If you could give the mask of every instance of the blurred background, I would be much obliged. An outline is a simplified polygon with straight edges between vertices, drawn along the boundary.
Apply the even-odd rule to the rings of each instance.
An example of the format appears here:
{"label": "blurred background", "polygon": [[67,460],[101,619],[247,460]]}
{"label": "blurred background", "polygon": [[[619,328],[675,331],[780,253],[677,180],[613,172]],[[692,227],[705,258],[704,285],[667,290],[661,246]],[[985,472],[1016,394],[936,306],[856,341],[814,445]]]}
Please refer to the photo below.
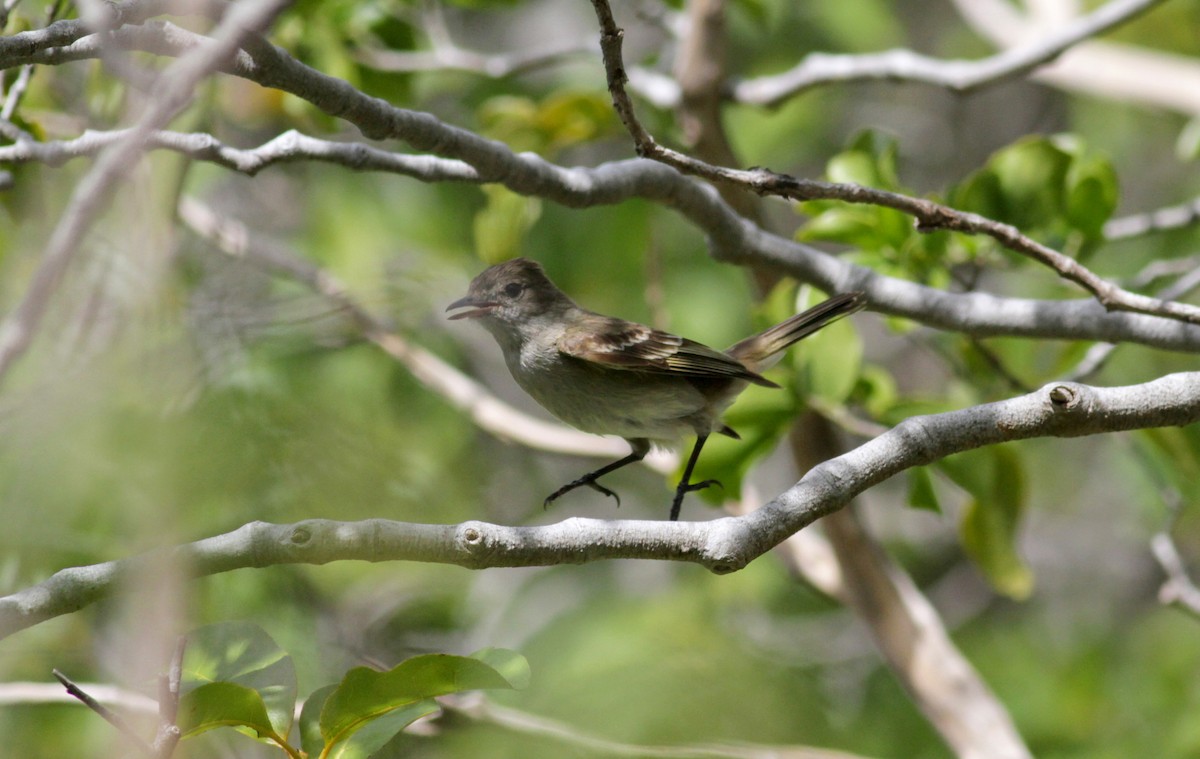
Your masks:
{"label": "blurred background", "polygon": [[[35,346],[5,377],[0,399],[0,595],[29,586],[63,567],[93,564],[233,530],[252,519],[284,523],[307,518],[542,524],[574,516],[664,519],[674,478],[633,467],[607,479],[623,504],[582,489],[542,510],[545,494],[605,461],[536,451],[491,436],[364,337],[348,308],[250,254],[238,256],[177,209],[183,201],[251,231],[252,246],[313,263],[339,279],[352,302],[529,414],[544,416],[510,380],[491,337],[470,323],[446,321],[443,310],[487,264],[519,254],[534,258],[581,304],[725,347],[815,295],[785,283],[762,302],[744,271],[710,260],[702,234],[669,209],[644,201],[573,210],[490,186],[425,182],[314,162],[278,164],[252,177],[162,151],[143,160],[88,238],[86,252],[59,287]],[[0,682],[49,681],[50,669],[151,694],[177,633],[217,620],[254,620],[296,658],[303,695],[363,663],[387,666],[416,653],[508,646],[530,659],[532,686],[488,699],[622,743],[661,744],[725,741],[820,746],[878,758],[951,756],[881,659],[861,621],[766,555],[741,572],[719,578],[696,566],[641,562],[474,572],[444,565],[347,563],[241,570],[188,583],[174,570],[131,579],[115,598],[22,632],[0,643]],[[993,688],[1036,757],[1200,756],[1200,621],[1157,600],[1163,576],[1149,543],[1167,528],[1194,567],[1200,548],[1196,502],[1200,434],[1187,429],[1085,439],[1032,441],[969,454],[877,487],[859,499],[863,520],[930,597],[963,652]],[[1103,67],[1090,80],[1041,74],[958,95],[927,84],[872,82],[817,87],[771,108],[731,103],[724,122],[742,164],[935,196],[1012,223],[1114,279],[1149,293],[1195,267],[1195,227],[1105,243],[1102,226],[1113,218],[1186,202],[1199,195],[1200,106],[1106,86]],[[543,0],[425,4],[400,0],[301,0],[278,22],[271,39],[308,64],[375,95],[571,167],[631,157],[631,142],[611,112],[588,5]],[[801,475],[776,443],[812,393],[823,411],[862,422],[842,432],[849,447],[876,424],[1013,396],[1078,370],[1090,345],[1010,339],[973,340],[865,312],[828,341],[801,346],[774,377],[788,388],[733,409],[731,422],[753,444],[706,451],[705,470],[756,505]],[[905,47],[936,57],[977,59],[996,53],[1003,15],[984,24],[948,0],[737,1],[728,5],[730,74],[747,79],[784,71],[810,52],[863,53]],[[908,221],[877,209],[766,201],[772,226],[890,275],[951,289],[1048,298],[1082,297],[1048,272],[976,239],[915,235]],[[62,209],[90,160],[6,165],[13,182],[0,196],[0,299],[8,309],[21,298]],[[209,132],[233,147],[254,147],[288,129],[333,139],[361,140],[356,131],[292,96],[227,76],[208,82],[173,129]],[[13,122],[45,141],[118,126],[141,95],[96,61],[36,68]],[[0,709],[0,736],[12,756],[110,756],[124,749],[109,727],[77,705],[16,704]],[[609,755],[582,744],[463,717],[397,739],[394,756],[585,757]],[[1200,92],[1200,1],[1173,0],[1106,36],[1100,49],[1156,55],[1178,67],[1174,93]],[[669,76],[679,7],[644,2],[616,5],[630,66]],[[1194,357],[1122,345],[1086,381],[1127,385],[1196,366]],[[449,48],[486,53],[567,51],[525,71],[494,77],[412,55]],[[213,735],[178,756],[260,756],[270,751],[243,737]],[[639,115],[668,144],[679,137],[671,112],[640,99]],[[4,32],[43,26],[49,5],[22,0]],[[1001,4],[1004,9],[1045,19],[1076,3]],[[720,504],[689,496],[684,519],[716,518]]]}

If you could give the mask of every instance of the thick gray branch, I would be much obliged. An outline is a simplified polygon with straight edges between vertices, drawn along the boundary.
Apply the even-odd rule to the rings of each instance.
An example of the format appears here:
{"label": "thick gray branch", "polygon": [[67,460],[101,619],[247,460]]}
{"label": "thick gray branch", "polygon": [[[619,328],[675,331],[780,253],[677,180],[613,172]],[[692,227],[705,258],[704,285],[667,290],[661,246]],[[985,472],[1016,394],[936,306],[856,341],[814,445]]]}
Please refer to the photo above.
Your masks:
{"label": "thick gray branch", "polygon": [[[827,255],[811,247],[765,231],[735,213],[710,186],[695,182],[660,164],[642,159],[613,162],[590,168],[563,168],[532,154],[513,154],[504,145],[470,136],[491,151],[488,164],[509,166],[509,171],[497,180],[515,190],[575,207],[611,204],[638,197],[672,207],[708,235],[714,257],[733,263],[767,265],[829,291],[862,290],[868,294],[872,310],[979,337],[1004,336],[1139,343],[1165,349],[1194,352],[1200,350],[1200,327],[1148,315],[1110,312],[1094,300],[1050,301],[993,296],[984,293],[954,294],[883,275]],[[325,141],[289,132],[255,149],[234,149],[206,134],[184,134],[160,131],[149,134],[147,148],[168,149],[250,174],[282,161],[322,160],[361,170],[389,171],[427,181],[458,181],[480,183],[487,181],[470,163],[460,159],[390,153],[369,145]],[[95,153],[118,138],[102,132],[90,132],[75,140],[52,143],[20,143],[0,148],[0,161],[42,161],[53,163]],[[394,108],[378,100],[379,108]]]}
{"label": "thick gray branch", "polygon": [[[1055,302],[993,297],[984,294],[956,295],[877,275],[868,269],[842,262],[796,242],[765,232],[734,212],[711,187],[690,180],[669,167],[642,161],[623,161],[592,168],[563,168],[531,154],[514,154],[507,146],[441,122],[429,114],[404,110],[360,92],[343,81],[310,69],[271,45],[254,40],[221,70],[299,95],[329,113],[343,117],[372,137],[395,137],[444,158],[415,171],[409,158],[395,169],[416,176],[448,175],[464,181],[498,182],[519,193],[541,197],[572,207],[612,204],[637,196],[675,208],[709,236],[715,258],[736,263],[770,265],[827,290],[865,289],[875,310],[978,336],[1014,336],[1130,342],[1183,351],[1200,350],[1200,327],[1149,315],[1110,312],[1094,300]],[[122,28],[106,36],[110,43],[167,55],[179,55],[204,42],[204,38],[166,23]],[[25,40],[22,34],[0,40],[0,66],[23,64],[42,57],[51,63],[67,54],[94,58],[101,40],[95,35],[78,39],[65,48],[54,48],[41,34]],[[1139,306],[1154,311],[1165,304],[1174,316],[1187,316],[1197,309],[1185,304],[1160,302],[1120,290],[1101,280],[1092,286],[1136,298]],[[222,158],[219,149],[215,158],[246,163],[246,155]],[[1049,250],[1057,263],[1068,266],[1074,263]],[[374,169],[375,154],[370,154],[363,165]],[[996,233],[1017,233],[1002,224]],[[57,44],[71,43],[61,35],[55,35]],[[928,211],[938,217],[939,207]],[[250,157],[251,166],[261,159]]]}
{"label": "thick gray branch", "polygon": [[633,140],[637,154],[663,163],[689,175],[722,185],[798,201],[829,199],[891,208],[912,216],[920,232],[946,230],[990,237],[1005,247],[1049,267],[1063,279],[1076,283],[1091,293],[1107,308],[1161,316],[1200,325],[1200,307],[1173,301],[1165,301],[1125,290],[1099,276],[1075,259],[1029,238],[1014,227],[973,213],[963,212],[930,200],[857,185],[803,179],[761,168],[742,170],[711,163],[660,145],[638,120],[625,86],[628,80],[623,59],[623,31],[617,25],[608,0],[592,0],[601,33],[601,50],[613,106]]}
{"label": "thick gray branch", "polygon": [[[338,560],[392,561],[405,560],[455,564],[471,568],[577,563],[622,558],[692,561],[720,574],[735,571],[822,516],[840,508],[859,493],[908,468],[928,464],[951,454],[991,444],[1043,436],[1070,437],[1148,427],[1186,425],[1200,420],[1200,372],[1170,375],[1141,385],[1103,388],[1067,383],[1052,384],[1024,396],[953,412],[912,418],[854,450],[811,469],[802,480],[754,513],[702,522],[612,521],[574,518],[548,526],[510,527],[478,522],[449,525],[427,525],[378,520],[349,523],[313,519],[288,526],[254,522],[227,534],[195,542],[164,552],[200,576],[244,568],[298,563],[321,564]],[[164,553],[63,570],[39,584],[0,599],[0,637],[86,606],[109,593],[120,578],[163,559]]]}

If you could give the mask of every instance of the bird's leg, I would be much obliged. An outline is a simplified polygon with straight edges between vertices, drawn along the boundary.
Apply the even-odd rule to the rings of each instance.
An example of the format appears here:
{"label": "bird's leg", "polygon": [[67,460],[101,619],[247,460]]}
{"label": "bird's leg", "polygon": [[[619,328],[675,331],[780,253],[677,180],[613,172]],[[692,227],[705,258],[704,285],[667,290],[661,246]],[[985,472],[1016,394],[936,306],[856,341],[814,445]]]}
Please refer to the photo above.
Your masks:
{"label": "bird's leg", "polygon": [[615,499],[620,507],[620,498],[615,492],[595,482],[598,478],[632,463],[640,461],[645,457],[649,449],[648,442],[640,440],[632,440],[633,451],[627,456],[589,473],[559,488],[544,500],[544,508],[561,496],[580,486],[587,486]]}
{"label": "bird's leg", "polygon": [[703,489],[713,485],[724,487],[718,480],[710,479],[695,483],[689,482],[701,450],[708,436],[702,435],[698,437],[690,455],[680,482],[677,487],[669,517],[670,521],[677,521],[679,516],[682,502],[686,493]]}

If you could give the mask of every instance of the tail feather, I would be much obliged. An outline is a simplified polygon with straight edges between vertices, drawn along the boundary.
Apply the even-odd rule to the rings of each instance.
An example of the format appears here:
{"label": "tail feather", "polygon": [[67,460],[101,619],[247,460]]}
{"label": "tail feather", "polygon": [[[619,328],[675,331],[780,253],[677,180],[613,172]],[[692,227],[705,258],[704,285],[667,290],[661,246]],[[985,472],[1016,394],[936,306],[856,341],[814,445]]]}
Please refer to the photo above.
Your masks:
{"label": "tail feather", "polygon": [[811,308],[734,345],[727,352],[753,371],[762,371],[764,362],[798,341],[837,320],[865,308],[866,300],[862,292],[851,292],[834,296]]}

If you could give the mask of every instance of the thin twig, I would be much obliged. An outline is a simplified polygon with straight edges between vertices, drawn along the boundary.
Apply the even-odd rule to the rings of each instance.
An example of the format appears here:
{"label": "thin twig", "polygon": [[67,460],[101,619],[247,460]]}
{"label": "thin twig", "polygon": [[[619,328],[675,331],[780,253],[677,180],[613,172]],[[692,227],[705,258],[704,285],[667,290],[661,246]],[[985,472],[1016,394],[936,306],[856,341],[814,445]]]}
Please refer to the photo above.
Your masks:
{"label": "thin twig", "polygon": [[1163,208],[1148,212],[1129,215],[1112,219],[1104,225],[1103,232],[1106,239],[1110,241],[1129,239],[1155,233],[1176,230],[1193,226],[1200,222],[1200,197],[1187,203]]}
{"label": "thin twig", "polygon": [[366,47],[357,49],[355,56],[361,63],[375,69],[392,72],[444,71],[451,70],[473,73],[492,78],[501,78],[526,72],[552,65],[570,57],[593,51],[595,45],[588,41],[556,44],[542,49],[522,50],[501,54],[490,54],[462,48],[454,42],[447,26],[441,5],[427,1],[421,9],[421,24],[430,43],[430,49],[423,51],[400,51]]}
{"label": "thin twig", "polygon": [[984,59],[972,61],[936,59],[907,50],[895,50],[873,54],[851,55],[811,54],[795,67],[779,74],[740,81],[730,87],[730,99],[739,103],[775,107],[787,99],[816,86],[840,82],[882,80],[926,83],[965,93],[1012,79],[1053,60],[1080,42],[1100,35],[1143,14],[1165,0],[1114,0],[1089,13],[1058,27],[1040,39],[1003,51]]}
{"label": "thin twig", "polygon": [[1200,589],[1190,577],[1185,564],[1172,537],[1167,530],[1154,535],[1151,541],[1151,549],[1156,559],[1166,575],[1166,579],[1159,591],[1159,598],[1162,603],[1176,606],[1186,611],[1193,616],[1200,618]]}
{"label": "thin twig", "polygon": [[895,209],[913,217],[920,232],[950,231],[991,237],[1005,247],[1049,267],[1062,278],[1077,284],[1090,293],[1106,308],[1160,316],[1200,325],[1200,307],[1150,297],[1127,291],[1104,279],[1077,261],[1024,235],[1015,227],[971,213],[963,212],[929,200],[857,185],[802,179],[760,168],[742,170],[713,165],[658,144],[637,118],[625,87],[626,77],[621,53],[623,32],[616,24],[608,0],[593,0],[601,31],[601,48],[610,92],[617,113],[633,139],[638,155],[663,163],[685,173],[719,184],[732,185],[761,194],[777,196],[797,201],[832,199],[850,203],[875,205]]}
{"label": "thin twig", "polygon": [[589,734],[563,722],[496,704],[485,697],[478,697],[473,699],[461,699],[449,706],[453,711],[476,720],[490,723],[515,732],[555,740],[570,746],[610,756],[655,757],[659,759],[774,759],[780,757],[791,759],[864,759],[862,755],[806,746],[773,746],[750,744],[695,744],[672,746],[628,744]]}
{"label": "thin twig", "polygon": [[[1143,269],[1135,278],[1135,282],[1150,281],[1165,272],[1178,273],[1172,263],[1183,263],[1183,276],[1160,290],[1156,296],[1165,299],[1175,299],[1185,296],[1200,286],[1200,268],[1194,260],[1181,259],[1175,262],[1155,262],[1158,266],[1153,264]],[[1073,381],[1083,381],[1089,378],[1103,367],[1117,347],[1117,343],[1101,342],[1090,347],[1082,359],[1064,378]]]}
{"label": "thin twig", "polygon": [[396,51],[372,48],[361,48],[354,52],[355,59],[367,67],[382,71],[406,73],[436,71],[456,71],[475,74],[497,79],[524,73],[555,64],[565,59],[590,52],[590,46],[581,44],[503,54],[487,54],[458,48],[423,51]]}
{"label": "thin twig", "polygon": [[22,0],[5,0],[0,6],[0,30],[2,30],[7,24],[9,17],[12,12],[21,1]]}
{"label": "thin twig", "polygon": [[[0,108],[0,122],[10,122],[21,100],[26,92],[34,70],[34,64],[27,64],[22,66],[16,80],[5,95],[4,103]],[[63,0],[54,0],[47,12],[46,17],[47,24],[53,23],[58,16],[62,6]],[[1,29],[4,24],[0,24]]]}
{"label": "thin twig", "polygon": [[143,740],[123,718],[97,701],[59,670],[55,669],[51,672],[66,689],[68,693],[80,701],[115,728],[125,737],[142,753],[151,759],[157,759],[158,756],[153,748]]}
{"label": "thin twig", "polygon": [[[252,176],[274,164],[305,160],[328,162],[357,170],[385,171],[410,176],[427,182],[442,181],[480,182],[479,173],[465,162],[431,156],[394,153],[364,143],[328,141],[290,130],[253,149],[232,148],[208,133],[183,133],[156,129],[145,136],[145,150],[169,150],[194,159],[206,161]],[[35,162],[56,166],[76,158],[94,156],[129,137],[130,129],[109,131],[89,131],[71,140],[42,142],[26,141],[0,148],[0,162],[24,163]]]}
{"label": "thin twig", "polygon": [[198,83],[219,68],[258,32],[265,29],[286,6],[290,0],[255,0],[231,6],[213,31],[213,37],[172,63],[163,74],[154,99],[123,140],[113,145],[101,155],[86,176],[79,182],[43,252],[41,262],[21,300],[0,326],[0,379],[4,378],[16,360],[27,350],[40,326],[55,292],[81,247],[87,231],[111,198],[113,186],[129,172],[144,149],[144,142],[148,135],[166,124],[188,104]]}
{"label": "thin twig", "polygon": [[[514,441],[531,448],[570,455],[619,456],[628,452],[628,445],[619,439],[595,436],[529,415],[503,402],[482,385],[394,331],[359,304],[333,275],[294,253],[284,246],[272,243],[256,235],[238,221],[220,216],[199,200],[186,196],[180,200],[178,211],[181,220],[196,233],[213,242],[224,252],[301,283],[327,298],[352,319],[368,340],[404,366],[424,386],[467,414],[477,426],[500,439]],[[673,471],[678,463],[677,456],[667,451],[655,451],[643,461],[650,469],[664,474]]]}
{"label": "thin twig", "polygon": [[[999,297],[983,293],[953,294],[883,275],[762,230],[740,217],[707,187],[659,164],[635,160],[615,162],[588,169],[560,167],[531,154],[517,155],[499,143],[447,125],[430,116],[396,108],[302,64],[275,47],[253,45],[222,70],[300,96],[321,110],[351,122],[367,136],[403,139],[420,151],[437,151],[440,161],[462,161],[476,176],[462,181],[499,182],[519,193],[541,197],[572,207],[610,204],[633,196],[664,204],[681,213],[708,236],[713,257],[723,262],[769,266],[826,289],[867,291],[874,309],[932,326],[982,336],[1000,335],[1135,342],[1175,350],[1194,351],[1200,342],[1200,330],[1141,315],[1106,311],[1094,300],[1052,301]],[[64,60],[77,58],[47,56],[47,52],[70,50],[81,59],[98,55],[99,36],[86,37],[77,23],[61,20],[43,30],[0,38],[0,64],[13,65],[34,60]],[[156,55],[179,56],[203,43],[204,38],[169,24],[144,23],[156,3],[146,0],[141,4],[116,3],[113,25],[131,18],[144,24],[117,28],[105,39]]]}
{"label": "thin twig", "polygon": [[157,756],[161,758],[170,757],[182,736],[177,720],[181,693],[183,659],[187,643],[187,636],[179,635],[167,672],[160,678],[159,689],[159,723],[153,746]]}
{"label": "thin twig", "polygon": [[[1200,66],[1194,56],[1116,42],[1092,39],[1079,43],[1053,64],[1030,72],[1031,79],[1069,91],[1116,100],[1126,105],[1141,104],[1178,111],[1192,115],[1200,114]],[[1075,8],[1082,3],[1042,2],[1013,3],[1009,0],[950,0],[973,33],[1001,48],[1019,47],[1030,37],[1040,35],[1045,28],[1062,26],[1072,22],[1044,10],[1052,8]]]}

